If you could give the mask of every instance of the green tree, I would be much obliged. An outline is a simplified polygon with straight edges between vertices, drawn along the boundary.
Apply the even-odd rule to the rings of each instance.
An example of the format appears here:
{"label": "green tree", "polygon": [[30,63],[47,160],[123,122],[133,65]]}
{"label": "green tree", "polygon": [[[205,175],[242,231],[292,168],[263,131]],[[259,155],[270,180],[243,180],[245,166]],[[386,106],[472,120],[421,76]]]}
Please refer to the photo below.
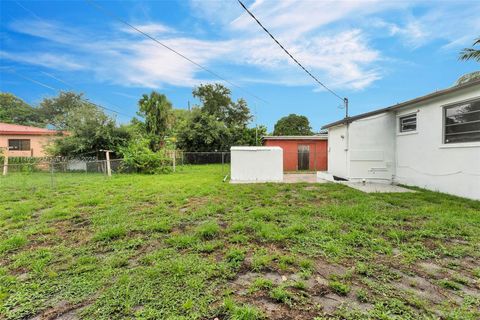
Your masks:
{"label": "green tree", "polygon": [[208,152],[219,151],[228,151],[231,145],[257,145],[262,136],[266,133],[266,128],[261,127],[257,130],[254,128],[247,128],[252,117],[246,101],[240,98],[236,102],[231,99],[231,90],[221,84],[206,84],[199,86],[193,90],[192,94],[201,101],[201,105],[195,108],[190,112],[187,111],[183,116],[182,124],[178,126],[177,130],[178,134],[178,142],[177,146],[186,151],[204,151]]}
{"label": "green tree", "polygon": [[46,124],[54,125],[56,129],[63,130],[68,128],[67,119],[71,119],[70,114],[76,110],[76,109],[84,107],[86,105],[90,105],[83,97],[83,93],[67,92],[60,92],[57,97],[43,99],[39,106],[38,111],[42,120]]}
{"label": "green tree", "polygon": [[56,155],[66,156],[85,155],[83,154],[95,155],[99,150],[106,149],[117,151],[128,143],[129,135],[125,128],[116,126],[115,120],[106,115],[102,110],[95,106],[90,104],[84,104],[67,113],[62,119],[68,132],[64,138],[55,140],[49,150],[51,154]]}
{"label": "green tree", "polygon": [[[465,48],[460,52],[460,56],[459,59],[462,60],[470,60],[470,59],[480,62],[480,49],[469,48]],[[474,42],[472,46],[480,45],[480,37],[474,41]]]}
{"label": "green tree", "polygon": [[291,114],[278,120],[274,127],[273,135],[279,136],[280,135],[311,135],[313,134],[311,126],[310,126],[308,118],[301,115]]}
{"label": "green tree", "polygon": [[16,124],[31,126],[44,126],[41,120],[41,117],[37,109],[31,106],[25,102],[21,99],[10,93],[0,93],[0,122]]}
{"label": "green tree", "polygon": [[246,128],[231,130],[231,134],[232,145],[234,144],[238,146],[254,146],[261,145],[261,141],[263,136],[267,135],[267,127],[262,125],[258,126],[259,127]]}
{"label": "green tree", "polygon": [[172,105],[168,100],[166,96],[153,91],[148,95],[144,94],[139,101],[139,110],[138,114],[145,119],[145,129],[147,136],[150,140],[150,148],[154,151],[158,151],[164,144],[167,134],[171,128],[173,118]]}
{"label": "green tree", "polygon": [[192,112],[191,118],[187,121],[180,131],[178,137],[178,147],[186,151],[195,152],[204,151],[202,152],[224,151],[228,150],[231,142],[231,133],[223,121],[219,121],[215,116],[204,112],[200,108],[195,108]]}
{"label": "green tree", "polygon": [[245,100],[241,99],[234,103],[231,98],[231,90],[221,84],[203,84],[193,90],[193,96],[199,99],[203,103],[200,107],[204,113],[215,116],[216,120],[224,122],[228,127],[236,126],[245,127],[252,118],[250,111]]}

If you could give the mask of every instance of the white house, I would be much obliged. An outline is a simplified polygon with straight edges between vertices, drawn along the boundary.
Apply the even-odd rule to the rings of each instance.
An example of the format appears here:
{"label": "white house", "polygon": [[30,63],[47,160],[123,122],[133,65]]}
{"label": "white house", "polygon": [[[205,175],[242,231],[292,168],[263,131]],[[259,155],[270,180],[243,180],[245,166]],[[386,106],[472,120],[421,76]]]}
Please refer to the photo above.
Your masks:
{"label": "white house", "polygon": [[480,199],[480,78],[463,83],[459,81],[452,87],[385,108],[351,117],[326,125],[321,129],[328,129],[328,173],[336,177],[354,181],[364,180],[410,185],[474,199]]}

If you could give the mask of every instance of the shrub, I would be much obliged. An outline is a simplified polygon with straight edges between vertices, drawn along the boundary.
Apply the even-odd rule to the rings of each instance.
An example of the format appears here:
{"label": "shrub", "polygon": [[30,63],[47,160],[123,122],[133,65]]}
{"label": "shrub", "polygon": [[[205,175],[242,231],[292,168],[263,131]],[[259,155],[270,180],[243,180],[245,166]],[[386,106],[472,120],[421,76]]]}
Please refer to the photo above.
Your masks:
{"label": "shrub", "polygon": [[152,174],[165,173],[170,173],[172,170],[172,160],[166,154],[165,150],[160,150],[155,152],[148,148],[148,140],[144,139],[138,139],[140,140],[133,141],[126,147],[120,149],[120,152],[123,156],[123,160],[122,171],[134,171],[140,173]]}

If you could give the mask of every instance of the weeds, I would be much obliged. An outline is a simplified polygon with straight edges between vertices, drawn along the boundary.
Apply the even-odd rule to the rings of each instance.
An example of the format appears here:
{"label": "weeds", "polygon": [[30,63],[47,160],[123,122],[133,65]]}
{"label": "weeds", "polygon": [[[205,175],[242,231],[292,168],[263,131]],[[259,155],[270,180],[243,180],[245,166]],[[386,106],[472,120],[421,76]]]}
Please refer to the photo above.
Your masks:
{"label": "weeds", "polygon": [[[209,319],[217,316],[222,319],[253,320],[284,317],[303,319],[432,319],[441,314],[447,319],[478,319],[480,307],[476,282],[480,277],[479,255],[480,231],[480,203],[423,190],[406,194],[364,194],[339,184],[319,184],[314,186],[273,184],[231,185],[223,182],[220,166],[188,166],[173,175],[115,175],[110,179],[88,174],[57,174],[52,188],[51,176],[40,173],[2,178],[0,194],[0,318],[13,319],[47,318],[58,309],[67,306],[86,305],[80,310],[73,310],[80,319]],[[332,306],[330,310],[320,308],[332,291],[349,307]],[[455,296],[455,303],[444,303],[428,298],[437,294],[446,297]],[[225,296],[231,296],[230,302],[221,303]],[[354,308],[362,302],[360,311]]]}
{"label": "weeds", "polygon": [[350,286],[347,284],[343,283],[339,281],[330,281],[329,283],[329,287],[336,293],[340,295],[346,296],[350,291]]}

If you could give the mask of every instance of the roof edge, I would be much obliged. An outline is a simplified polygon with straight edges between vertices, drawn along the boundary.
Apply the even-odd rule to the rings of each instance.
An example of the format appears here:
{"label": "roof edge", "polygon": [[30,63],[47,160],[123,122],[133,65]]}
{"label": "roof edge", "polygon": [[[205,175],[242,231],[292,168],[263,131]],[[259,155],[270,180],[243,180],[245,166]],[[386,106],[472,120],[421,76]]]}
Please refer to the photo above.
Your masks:
{"label": "roof edge", "polygon": [[328,139],[328,134],[319,134],[321,135],[305,136],[263,136],[262,139],[265,140],[324,140]]}
{"label": "roof edge", "polygon": [[451,87],[430,93],[426,95],[422,96],[400,103],[383,108],[360,114],[355,116],[344,118],[340,120],[327,124],[321,127],[321,129],[327,129],[337,125],[350,123],[356,120],[376,115],[382,113],[394,110],[414,104],[428,100],[463,89],[471,87],[476,85],[480,85],[480,79],[474,81],[468,82],[464,84]]}

